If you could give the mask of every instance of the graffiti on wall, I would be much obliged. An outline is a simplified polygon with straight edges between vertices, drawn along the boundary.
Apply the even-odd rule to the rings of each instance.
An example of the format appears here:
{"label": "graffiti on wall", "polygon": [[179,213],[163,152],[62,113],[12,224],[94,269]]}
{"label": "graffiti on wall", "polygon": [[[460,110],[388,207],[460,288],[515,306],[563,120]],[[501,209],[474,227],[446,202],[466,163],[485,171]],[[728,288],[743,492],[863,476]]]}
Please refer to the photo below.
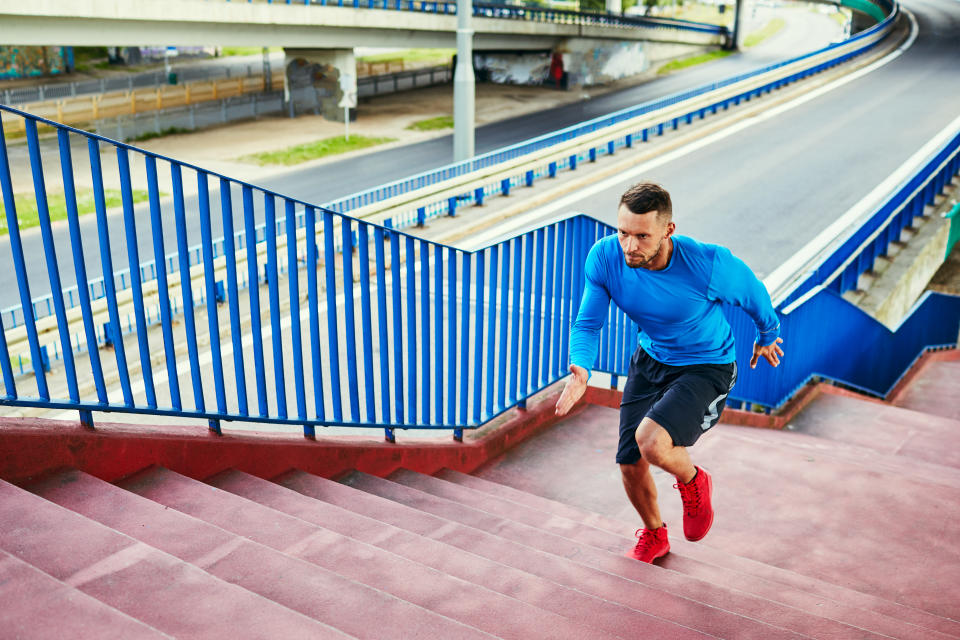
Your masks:
{"label": "graffiti on wall", "polygon": [[17,78],[54,75],[66,72],[68,63],[68,54],[65,47],[15,46],[0,46],[0,78]]}

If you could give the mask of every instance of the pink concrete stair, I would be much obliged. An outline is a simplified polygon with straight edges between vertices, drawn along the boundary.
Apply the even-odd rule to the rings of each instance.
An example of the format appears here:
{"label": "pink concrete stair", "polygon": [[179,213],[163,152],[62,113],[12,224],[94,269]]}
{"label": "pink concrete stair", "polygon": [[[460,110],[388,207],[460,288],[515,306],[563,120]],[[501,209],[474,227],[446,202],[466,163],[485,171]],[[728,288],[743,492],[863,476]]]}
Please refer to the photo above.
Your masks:
{"label": "pink concrete stair", "polygon": [[348,578],[371,586],[445,616],[494,635],[507,638],[530,638],[546,628],[556,638],[616,638],[584,622],[577,622],[526,604],[475,584],[467,582],[384,550],[350,538],[250,500],[163,469],[152,468],[120,483],[122,487],[155,501],[310,563],[327,568]]}
{"label": "pink concrete stair", "polygon": [[[739,556],[722,552],[705,545],[685,541],[682,537],[674,536],[671,540],[671,555],[658,561],[661,566],[670,566],[674,556],[680,555],[699,560],[703,563],[726,568],[748,576],[759,583],[772,584],[784,598],[792,593],[807,594],[818,599],[820,603],[831,603],[864,611],[869,615],[881,615],[877,620],[891,619],[914,625],[928,633],[941,634],[947,637],[960,637],[960,623],[919,610],[794,572]],[[445,469],[437,473],[436,477],[486,493],[558,517],[563,517],[626,538],[632,534],[635,526],[618,520],[524,491],[477,476]]]}
{"label": "pink concrete stair", "polygon": [[960,421],[960,394],[957,381],[960,380],[960,350],[956,349],[931,354],[912,378],[907,386],[892,399],[893,404],[904,408],[911,409],[927,414],[940,416]]}
{"label": "pink concrete stair", "polygon": [[[241,588],[222,581],[194,566],[24,490],[0,481],[0,549],[53,578],[158,631],[177,637],[204,638],[227,637],[262,638],[345,638],[345,634]],[[146,629],[143,634],[147,638],[152,630]]]}
{"label": "pink concrete stair", "polygon": [[[699,559],[685,552],[698,546],[690,543],[682,544],[682,536],[674,536],[672,553],[657,562],[659,566],[768,600],[764,614],[777,623],[786,626],[791,614],[796,620],[792,628],[799,631],[810,631],[816,622],[772,603],[777,603],[812,613],[817,617],[827,618],[860,629],[883,635],[920,640],[933,637],[949,637],[872,611],[841,605],[829,598],[821,597],[771,581],[747,572],[729,570]],[[554,511],[542,510],[438,478],[398,469],[390,478],[405,485],[491,513],[574,539],[601,549],[622,551],[628,531],[619,533],[584,523],[576,516],[569,518]],[[852,628],[836,627],[839,633],[851,633]]]}
{"label": "pink concrete stair", "polygon": [[[444,543],[311,497],[271,482],[232,470],[209,479],[208,483],[281,511],[473,583],[479,584],[505,595],[574,620],[590,619],[591,625],[628,638],[639,625],[661,637],[708,637],[692,630],[613,602],[540,578],[512,566],[470,553]],[[328,480],[300,473],[302,485],[332,483]]]}
{"label": "pink concrete stair", "polygon": [[[470,507],[469,491],[451,483],[400,470],[393,477],[411,484],[456,496],[457,500],[442,498],[408,486],[361,474],[355,474],[347,480],[353,485],[381,495],[489,532],[496,532],[517,542],[568,559],[589,569],[615,574],[676,596],[681,596],[767,623],[772,627],[764,632],[772,635],[774,626],[800,633],[812,633],[821,638],[849,638],[853,632],[864,638],[880,636],[835,621],[810,615],[798,609],[781,605],[768,599],[753,596],[741,591],[729,589],[723,575],[713,577],[720,580],[710,582],[671,571],[659,571],[623,556],[623,552],[631,546],[629,541],[597,531],[576,531],[575,522],[562,523],[551,516],[531,519],[539,520],[542,526],[531,526]],[[512,509],[516,517],[524,509]],[[723,633],[721,628],[708,630]]]}
{"label": "pink concrete stair", "polygon": [[[63,620],[68,618],[72,632],[77,637],[125,640],[129,638],[166,638],[170,637],[128,616],[92,597],[50,576],[9,554],[0,551],[0,604],[0,627],[3,637],[59,640],[64,637]],[[9,606],[15,602],[19,606]]]}
{"label": "pink concrete stair", "polygon": [[[475,639],[490,636],[389,595],[220,528],[77,471],[64,471],[28,487],[32,492],[201,568],[222,580],[235,584],[354,636],[367,638],[432,637]],[[370,625],[365,614],[371,608],[375,608],[380,625]]]}

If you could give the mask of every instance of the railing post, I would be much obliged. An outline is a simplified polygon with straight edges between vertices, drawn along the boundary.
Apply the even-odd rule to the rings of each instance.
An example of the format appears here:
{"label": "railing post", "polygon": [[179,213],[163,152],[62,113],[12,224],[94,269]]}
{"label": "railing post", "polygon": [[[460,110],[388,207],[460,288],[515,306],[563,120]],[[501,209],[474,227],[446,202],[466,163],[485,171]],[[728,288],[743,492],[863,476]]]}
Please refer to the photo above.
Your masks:
{"label": "railing post", "polygon": [[217,435],[222,435],[222,433],[219,419],[208,419],[208,425],[209,431]]}
{"label": "railing post", "polygon": [[463,430],[458,428],[459,429],[454,429],[453,433],[453,437],[454,441],[461,443],[463,442]]}
{"label": "railing post", "polygon": [[83,427],[90,429],[94,429],[94,423],[91,410],[81,409],[79,411],[80,422]]}

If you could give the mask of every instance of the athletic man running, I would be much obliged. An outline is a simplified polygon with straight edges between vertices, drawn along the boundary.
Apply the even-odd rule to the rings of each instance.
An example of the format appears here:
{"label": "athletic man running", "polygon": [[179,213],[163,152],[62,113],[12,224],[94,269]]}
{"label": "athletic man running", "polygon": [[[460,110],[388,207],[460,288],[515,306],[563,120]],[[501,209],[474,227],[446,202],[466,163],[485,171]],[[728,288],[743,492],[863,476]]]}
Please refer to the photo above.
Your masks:
{"label": "athletic man running", "polygon": [[753,369],[761,356],[776,368],[782,353],[778,319],[765,287],[742,261],[724,247],[701,243],[685,236],[675,236],[670,194],[657,184],[639,183],[623,193],[618,210],[618,235],[602,238],[591,248],[585,264],[585,289],[570,341],[570,377],[555,408],[558,415],[566,414],[585,392],[589,373],[597,358],[599,337],[611,299],[640,327],[638,348],[632,358],[620,408],[620,438],[617,456],[626,493],[645,525],[630,556],[647,563],[669,552],[667,529],[661,519],[650,463],[676,476],[684,508],[683,525],[686,538],[695,541],[704,537],[713,523],[711,475],[692,464],[686,449],[718,421],[726,398],[737,378],[733,333],[720,308],[723,302],[739,305],[753,318],[758,330],[750,365]]}

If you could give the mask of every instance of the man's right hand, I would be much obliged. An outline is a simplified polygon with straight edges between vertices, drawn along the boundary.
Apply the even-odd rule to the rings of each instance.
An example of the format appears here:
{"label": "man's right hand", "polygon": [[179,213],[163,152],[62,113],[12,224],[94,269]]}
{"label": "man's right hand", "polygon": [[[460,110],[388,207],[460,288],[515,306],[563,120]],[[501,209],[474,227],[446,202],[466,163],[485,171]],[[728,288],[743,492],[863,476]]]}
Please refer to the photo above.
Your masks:
{"label": "man's right hand", "polygon": [[586,389],[588,380],[588,374],[587,370],[579,366],[571,364],[569,368],[572,375],[567,382],[557,403],[555,411],[556,415],[561,416],[569,412],[570,410],[583,395]]}

